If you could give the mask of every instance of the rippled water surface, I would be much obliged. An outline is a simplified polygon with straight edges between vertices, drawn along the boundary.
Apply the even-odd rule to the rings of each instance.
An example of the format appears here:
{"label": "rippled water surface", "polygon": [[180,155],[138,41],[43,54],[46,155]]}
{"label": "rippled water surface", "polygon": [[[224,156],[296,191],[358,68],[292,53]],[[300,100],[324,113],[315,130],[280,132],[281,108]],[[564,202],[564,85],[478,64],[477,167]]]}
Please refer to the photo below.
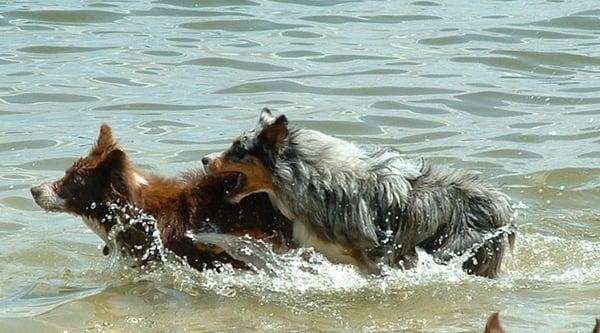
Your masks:
{"label": "rippled water surface", "polygon": [[[480,332],[489,313],[499,310],[509,332],[589,332],[600,309],[600,4],[596,1],[489,1],[216,0],[50,1],[0,1],[0,332],[82,332],[327,331]],[[100,241],[77,217],[43,213],[29,197],[29,186],[60,176],[72,160],[88,151],[102,121],[110,124],[140,167],[170,175],[197,166],[202,155],[226,147],[233,135],[254,124],[263,105],[285,113],[293,124],[318,130],[366,145],[392,145],[412,156],[426,156],[442,164],[475,170],[507,192],[518,206],[520,234],[502,278],[493,281],[469,276],[452,267],[438,267],[425,260],[418,269],[377,279],[366,278],[349,267],[332,265],[321,259],[306,268],[298,253],[289,253],[278,276],[233,271],[197,274],[169,266],[148,272],[120,269],[101,254]]]}

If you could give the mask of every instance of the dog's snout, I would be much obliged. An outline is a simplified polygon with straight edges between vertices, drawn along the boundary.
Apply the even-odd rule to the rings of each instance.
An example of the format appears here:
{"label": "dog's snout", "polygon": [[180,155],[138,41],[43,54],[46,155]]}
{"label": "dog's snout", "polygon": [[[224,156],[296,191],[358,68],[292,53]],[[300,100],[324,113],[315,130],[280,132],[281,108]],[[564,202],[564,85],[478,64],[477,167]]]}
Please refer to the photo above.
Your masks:
{"label": "dog's snout", "polygon": [[33,198],[39,197],[42,191],[39,186],[33,186],[35,187],[31,187],[30,191],[31,193]]}
{"label": "dog's snout", "polygon": [[207,166],[210,162],[210,158],[207,156],[206,156],[202,158],[201,161],[204,166]]}

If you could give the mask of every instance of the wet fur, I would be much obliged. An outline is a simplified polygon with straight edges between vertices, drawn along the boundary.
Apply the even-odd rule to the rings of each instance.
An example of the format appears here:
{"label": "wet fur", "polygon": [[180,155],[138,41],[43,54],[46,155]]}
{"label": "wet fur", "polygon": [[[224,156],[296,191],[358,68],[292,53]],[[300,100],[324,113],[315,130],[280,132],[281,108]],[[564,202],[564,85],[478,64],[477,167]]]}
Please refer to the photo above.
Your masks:
{"label": "wet fur", "polygon": [[[302,246],[313,246],[334,261],[354,263],[377,275],[384,265],[410,267],[415,264],[417,247],[424,249],[440,262],[445,262],[451,258],[469,252],[463,266],[468,273],[489,277],[497,276],[507,244],[505,238],[514,238],[511,226],[512,209],[508,197],[472,174],[431,165],[423,159],[408,159],[395,149],[385,148],[369,152],[350,143],[316,131],[290,127],[285,116],[274,117],[267,108],[261,114],[258,127],[242,134],[229,149],[222,153],[209,155],[203,159],[207,169],[214,174],[224,171],[234,171],[258,174],[269,173],[272,186],[262,180],[263,192],[269,193],[272,201],[294,224],[294,240]],[[240,190],[231,200],[236,201],[246,196],[247,192]],[[257,187],[248,176],[247,184]]]}
{"label": "wet fur", "polygon": [[493,312],[488,319],[484,332],[485,333],[506,333],[500,322],[499,316],[499,312]]}
{"label": "wet fur", "polygon": [[186,235],[187,231],[219,233],[240,236],[248,234],[253,237],[268,240],[281,250],[287,246],[287,238],[291,237],[291,231],[287,224],[271,205],[266,195],[262,194],[249,197],[238,204],[228,203],[223,199],[235,180],[235,175],[223,175],[207,176],[201,170],[191,171],[176,177],[170,178],[144,172],[135,168],[127,155],[117,144],[108,125],[103,125],[97,142],[88,155],[78,160],[66,173],[64,178],[31,188],[32,195],[37,203],[46,210],[70,213],[82,217],[86,224],[106,242],[105,254],[116,244],[116,249],[123,255],[131,257],[140,264],[159,259],[158,253],[148,253],[149,248],[156,245],[152,235],[158,229],[163,246],[185,260],[193,267],[199,269],[213,266],[214,262],[231,263],[237,267],[243,267],[244,263],[234,259],[221,249],[208,245],[197,244]]}

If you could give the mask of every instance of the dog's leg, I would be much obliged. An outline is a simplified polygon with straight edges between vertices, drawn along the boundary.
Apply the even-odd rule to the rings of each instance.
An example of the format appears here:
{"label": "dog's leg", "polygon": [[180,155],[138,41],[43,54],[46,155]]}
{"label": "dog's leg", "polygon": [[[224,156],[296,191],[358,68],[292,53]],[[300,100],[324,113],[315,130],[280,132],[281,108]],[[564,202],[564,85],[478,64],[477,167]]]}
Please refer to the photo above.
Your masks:
{"label": "dog's leg", "polygon": [[399,268],[403,270],[411,269],[415,267],[418,261],[418,257],[415,249],[406,250],[401,253],[392,246],[383,246],[365,251],[364,258],[365,265],[368,273],[374,275],[382,275],[382,268],[386,266],[394,268]]}
{"label": "dog's leg", "polygon": [[397,258],[396,262],[398,266],[404,270],[406,270],[414,268],[417,264],[418,260],[418,256],[415,249],[413,249],[410,251],[397,256]]}

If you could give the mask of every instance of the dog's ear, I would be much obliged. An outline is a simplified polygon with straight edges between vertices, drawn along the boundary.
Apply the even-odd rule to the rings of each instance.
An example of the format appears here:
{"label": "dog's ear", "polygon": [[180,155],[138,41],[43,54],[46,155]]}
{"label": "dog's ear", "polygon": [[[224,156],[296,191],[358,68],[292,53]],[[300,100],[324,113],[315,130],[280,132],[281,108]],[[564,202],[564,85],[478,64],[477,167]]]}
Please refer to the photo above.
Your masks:
{"label": "dog's ear", "polygon": [[487,322],[484,333],[506,333],[502,326],[501,326],[499,318],[499,313],[495,312],[490,315],[490,316]]}
{"label": "dog's ear", "polygon": [[101,126],[98,138],[96,143],[91,152],[91,155],[100,155],[111,150],[115,149],[117,144],[115,139],[113,135],[111,127],[105,123],[101,125]]}
{"label": "dog's ear", "polygon": [[281,152],[281,150],[285,145],[289,132],[287,118],[283,115],[281,115],[269,124],[264,125],[260,134],[260,137],[272,147],[275,152]]}
{"label": "dog's ear", "polygon": [[263,126],[266,126],[274,122],[275,118],[272,114],[271,110],[268,108],[266,107],[261,110],[259,118],[259,124]]}
{"label": "dog's ear", "polygon": [[592,333],[600,333],[600,318],[597,318],[596,320],[596,324]]}
{"label": "dog's ear", "polygon": [[127,157],[124,151],[120,149],[113,149],[100,161],[99,166],[102,170],[107,170],[114,171],[118,170],[123,171],[126,165],[126,161]]}
{"label": "dog's ear", "polygon": [[99,169],[103,174],[106,180],[110,182],[110,184],[116,195],[123,197],[129,197],[130,194],[128,185],[129,183],[128,175],[130,175],[129,168],[129,162],[126,154],[123,150],[116,148],[109,152],[103,159],[98,166]]}

